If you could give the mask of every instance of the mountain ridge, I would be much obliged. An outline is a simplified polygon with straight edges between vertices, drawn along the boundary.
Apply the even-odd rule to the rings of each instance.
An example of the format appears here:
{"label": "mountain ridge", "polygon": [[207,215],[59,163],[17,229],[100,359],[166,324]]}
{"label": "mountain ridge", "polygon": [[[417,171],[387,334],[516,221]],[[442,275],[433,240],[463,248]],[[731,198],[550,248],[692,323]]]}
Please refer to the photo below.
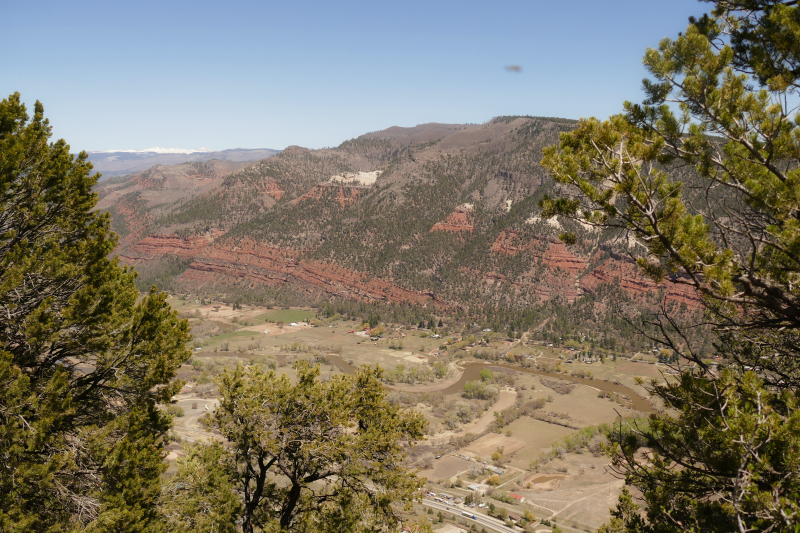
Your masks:
{"label": "mountain ridge", "polygon": [[[115,226],[131,229],[120,239],[119,257],[140,269],[142,286],[153,283],[170,290],[257,301],[286,302],[350,301],[384,305],[397,304],[476,316],[499,308],[515,314],[510,328],[520,330],[525,313],[544,305],[583,306],[593,299],[586,321],[601,324],[612,299],[630,308],[650,306],[661,293],[671,305],[697,308],[698,298],[683,287],[667,284],[659,286],[641,276],[623,254],[626,244],[610,231],[599,232],[570,220],[538,218],[538,199],[560,190],[539,163],[542,147],[557,143],[559,133],[572,129],[576,121],[533,117],[500,117],[479,125],[426,124],[410,128],[394,127],[353,138],[334,148],[315,150],[291,146],[269,159],[228,170],[221,161],[202,171],[190,166],[162,167],[124,179],[122,183],[99,184],[100,208],[111,211]],[[576,232],[579,243],[568,247],[556,237],[563,230]],[[375,174],[374,184],[334,179]],[[146,183],[167,187],[155,195]]]}
{"label": "mountain ridge", "polygon": [[[280,152],[279,150],[265,148],[249,149],[239,148],[215,151],[203,148],[189,151],[178,149],[165,149],[157,147],[145,150],[88,151],[89,159],[93,163],[94,170],[102,174],[102,180],[143,171],[158,164],[167,166],[188,162],[210,161],[214,159],[222,161],[242,162],[262,160]],[[152,150],[164,150],[160,152]]]}

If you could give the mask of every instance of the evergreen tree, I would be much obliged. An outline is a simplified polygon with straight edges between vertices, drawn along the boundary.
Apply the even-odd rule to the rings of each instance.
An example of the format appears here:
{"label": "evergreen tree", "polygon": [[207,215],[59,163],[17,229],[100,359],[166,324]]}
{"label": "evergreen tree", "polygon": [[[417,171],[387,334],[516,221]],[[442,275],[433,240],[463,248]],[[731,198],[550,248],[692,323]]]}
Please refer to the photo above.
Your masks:
{"label": "evergreen tree", "polygon": [[304,360],[297,363],[297,383],[293,384],[285,374],[279,376],[273,371],[264,372],[253,366],[225,373],[218,379],[221,401],[209,424],[231,443],[232,480],[241,499],[243,531],[306,531],[323,532],[372,531],[394,526],[398,522],[391,505],[400,501],[408,503],[423,483],[403,465],[404,453],[401,442],[422,439],[425,422],[420,413],[403,411],[386,401],[386,392],[379,380],[382,371],[363,367],[352,375],[336,375],[326,382],[319,382],[319,366],[312,367]]}
{"label": "evergreen tree", "polygon": [[178,460],[178,470],[161,492],[162,508],[167,520],[167,530],[173,533],[236,533],[236,524],[241,508],[230,479],[233,466],[224,447],[218,443],[194,445],[188,449],[186,455]]}
{"label": "evergreen tree", "polygon": [[0,466],[0,531],[158,531],[162,527],[157,505],[163,464],[161,451],[171,419],[156,408],[156,403],[168,403],[181,384],[171,382],[179,365],[187,359],[188,325],[169,309],[164,295],[153,291],[141,298],[134,285],[135,273],[109,257],[117,242],[109,227],[109,216],[92,211],[98,198],[91,191],[98,177],[91,175],[85,152],[73,157],[63,139],[50,144],[51,129],[38,101],[31,119],[17,93],[0,102]]}
{"label": "evergreen tree", "polygon": [[[800,86],[800,9],[795,3],[764,0],[717,0],[713,13],[695,21],[676,40],[662,39],[658,50],[648,50],[643,61],[653,78],[643,82],[648,98],[642,105],[625,103],[625,113],[607,121],[583,120],[574,132],[562,134],[559,146],[546,149],[543,163],[558,181],[570,187],[576,195],[541,201],[546,215],[559,214],[628,233],[647,249],[637,260],[641,270],[655,280],[692,286],[703,299],[709,321],[718,327],[717,350],[726,358],[724,370],[715,374],[686,336],[687,332],[667,312],[658,318],[659,342],[697,367],[683,368],[679,380],[650,386],[669,408],[670,415],[652,415],[647,428],[635,427],[617,436],[618,442],[612,449],[615,467],[645,496],[646,521],[637,512],[629,493],[624,493],[607,531],[796,531],[800,526],[800,278],[800,122],[790,102]],[[561,238],[575,244],[576,236],[566,233]]]}

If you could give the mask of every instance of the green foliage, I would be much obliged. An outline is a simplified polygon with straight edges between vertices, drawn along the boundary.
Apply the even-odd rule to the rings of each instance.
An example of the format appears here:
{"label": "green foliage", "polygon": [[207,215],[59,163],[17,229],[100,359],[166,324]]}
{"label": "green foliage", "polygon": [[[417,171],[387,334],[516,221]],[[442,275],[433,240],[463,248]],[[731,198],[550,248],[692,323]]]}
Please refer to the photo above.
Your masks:
{"label": "green foliage", "polygon": [[493,429],[499,432],[505,426],[517,419],[523,416],[532,416],[534,412],[543,408],[548,401],[544,398],[536,398],[524,402],[519,402],[514,406],[495,413],[495,419],[493,422]]}
{"label": "green foliage", "polygon": [[[704,299],[708,321],[717,328],[724,370],[714,371],[668,312],[655,319],[660,341],[671,350],[671,361],[690,360],[697,371],[684,370],[677,382],[649,386],[673,415],[653,415],[647,428],[632,426],[611,449],[617,471],[644,494],[646,521],[636,511],[629,494],[625,492],[606,531],[796,531],[800,525],[800,432],[797,404],[800,387],[800,205],[799,182],[800,122],[791,103],[799,87],[800,41],[800,9],[795,2],[718,0],[711,14],[693,22],[676,40],[663,39],[657,50],[649,49],[643,60],[652,77],[643,83],[648,97],[642,105],[625,103],[625,113],[605,121],[584,119],[573,133],[562,134],[559,146],[547,149],[542,163],[577,196],[543,199],[545,215],[559,214],[601,226],[622,229],[635,237],[643,250],[636,264],[653,279],[690,286]],[[641,446],[646,445],[647,461],[640,461]],[[680,173],[681,166],[693,168],[694,175]]]}
{"label": "green foliage", "polygon": [[404,345],[402,341],[399,341],[391,340],[388,345],[389,349],[398,350],[403,350]]}
{"label": "green foliage", "polygon": [[487,400],[492,399],[498,395],[499,391],[494,385],[488,385],[482,381],[471,381],[464,384],[464,397],[471,399],[478,399]]}
{"label": "green foliage", "polygon": [[404,412],[386,401],[386,392],[380,382],[381,370],[362,367],[353,375],[336,375],[324,384],[318,380],[319,367],[311,367],[306,361],[297,361],[297,384],[292,384],[286,376],[240,366],[233,372],[226,372],[217,381],[222,402],[208,423],[232,444],[233,481],[243,506],[242,528],[247,533],[256,529],[290,531],[362,531],[381,525],[392,526],[397,522],[391,505],[398,501],[409,502],[422,484],[403,464],[405,453],[400,441],[421,439],[425,428],[424,418],[413,412]]}
{"label": "green foliage", "polygon": [[307,321],[315,317],[316,312],[300,309],[285,309],[281,310],[275,310],[262,314],[261,314],[254,318],[254,321],[258,323],[269,322],[280,322],[287,323]]}
{"label": "green foliage", "polygon": [[181,406],[175,405],[169,405],[167,408],[167,413],[173,416],[177,417],[181,417],[185,416],[185,412],[183,408]]}
{"label": "green foliage", "polygon": [[230,478],[235,467],[230,460],[230,456],[220,443],[194,445],[186,450],[186,455],[178,460],[178,470],[165,486],[161,494],[162,511],[166,518],[168,531],[178,533],[236,533],[235,522],[241,511],[239,501]]}
{"label": "green foliage", "polygon": [[162,294],[152,291],[139,300],[133,271],[108,258],[118,241],[109,229],[109,216],[92,211],[98,198],[90,191],[96,180],[84,152],[74,157],[63,140],[48,144],[51,129],[37,101],[32,119],[28,115],[17,93],[0,103],[0,267],[0,505],[0,531],[159,531],[161,522],[157,502],[164,465],[161,454],[171,418],[157,409],[156,404],[165,403],[182,387],[180,382],[170,383],[180,365],[187,360],[188,324],[171,311]]}
{"label": "green foliage", "polygon": [[431,382],[437,375],[435,369],[425,365],[405,365],[399,364],[393,370],[385,372],[383,380],[387,383],[392,384],[399,382],[411,384]]}

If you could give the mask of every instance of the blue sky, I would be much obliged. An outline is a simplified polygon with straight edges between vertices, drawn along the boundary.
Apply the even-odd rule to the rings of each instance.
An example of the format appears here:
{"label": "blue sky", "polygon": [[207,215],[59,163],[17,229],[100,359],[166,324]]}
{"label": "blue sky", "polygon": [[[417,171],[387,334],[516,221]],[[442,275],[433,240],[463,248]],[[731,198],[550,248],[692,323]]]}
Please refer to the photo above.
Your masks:
{"label": "blue sky", "polygon": [[[674,37],[685,28],[688,16],[706,12],[711,5],[694,0],[556,1],[531,0],[480,2],[465,1],[333,2],[195,1],[129,2],[51,1],[5,2],[0,40],[0,96],[19,91],[26,102],[42,101],[57,138],[65,138],[74,150],[141,149],[154,146],[188,148],[282,148],[293,144],[315,148],[331,146],[369,131],[429,122],[482,123],[498,115],[521,114],[575,118],[586,116],[604,117],[620,111],[623,100],[641,100],[642,55],[664,37]],[[506,65],[521,65],[522,72],[508,72]]]}

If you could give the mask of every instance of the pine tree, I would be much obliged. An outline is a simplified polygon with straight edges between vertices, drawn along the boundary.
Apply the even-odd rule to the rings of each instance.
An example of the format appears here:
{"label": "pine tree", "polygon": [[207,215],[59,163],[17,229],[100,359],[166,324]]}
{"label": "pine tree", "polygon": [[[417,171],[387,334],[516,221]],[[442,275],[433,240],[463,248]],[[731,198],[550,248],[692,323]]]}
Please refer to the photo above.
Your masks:
{"label": "pine tree", "polygon": [[[559,146],[546,149],[543,163],[574,195],[541,201],[546,215],[558,214],[631,234],[646,250],[637,260],[640,270],[655,280],[692,286],[704,301],[708,321],[717,327],[717,349],[725,358],[725,368],[717,374],[687,338],[687,330],[665,312],[653,321],[660,330],[659,342],[696,368],[682,368],[679,380],[651,385],[651,391],[664,401],[670,415],[652,415],[646,427],[634,427],[619,435],[612,452],[615,467],[644,495],[646,521],[636,512],[630,494],[624,493],[608,531],[796,531],[800,524],[800,218],[800,122],[791,102],[800,87],[800,8],[795,3],[764,0],[717,0],[713,13],[695,21],[676,40],[662,39],[658,50],[648,49],[643,62],[653,77],[643,82],[648,98],[642,105],[625,103],[625,113],[606,120],[583,119],[575,131],[562,135]],[[576,243],[576,234],[563,234],[565,242]]]}
{"label": "pine tree", "polygon": [[167,403],[181,385],[171,382],[179,365],[187,359],[188,326],[167,306],[166,295],[153,291],[141,298],[134,285],[135,273],[109,257],[117,242],[109,227],[109,216],[92,211],[98,198],[91,192],[98,176],[92,176],[85,152],[73,157],[63,139],[50,144],[51,129],[37,101],[32,119],[16,93],[0,103],[0,466],[0,531],[159,531],[161,524],[157,503],[164,466],[161,453],[171,418],[157,409],[157,403]]}

